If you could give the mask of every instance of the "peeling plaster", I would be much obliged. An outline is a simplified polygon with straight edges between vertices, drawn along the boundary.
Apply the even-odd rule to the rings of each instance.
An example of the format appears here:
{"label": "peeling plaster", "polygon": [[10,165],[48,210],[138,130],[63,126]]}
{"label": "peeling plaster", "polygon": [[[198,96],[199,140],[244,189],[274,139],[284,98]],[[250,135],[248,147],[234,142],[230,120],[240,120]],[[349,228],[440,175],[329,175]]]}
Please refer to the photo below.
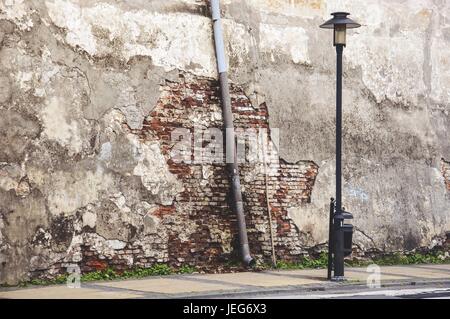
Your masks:
{"label": "peeling plaster", "polygon": [[48,138],[58,141],[62,145],[70,148],[73,153],[79,153],[82,148],[82,143],[78,123],[74,121],[67,122],[66,118],[68,115],[66,111],[68,107],[64,105],[66,102],[55,97],[53,97],[48,103],[46,107],[43,111],[44,131]]}
{"label": "peeling plaster", "polygon": [[51,213],[56,214],[62,213],[73,214],[78,209],[98,200],[99,198],[99,193],[109,190],[114,182],[112,176],[108,174],[104,174],[100,169],[96,171],[82,171],[74,172],[73,174],[65,172],[57,172],[46,178],[46,187],[51,189],[48,196],[48,206]]}
{"label": "peeling plaster", "polygon": [[[123,11],[114,5],[103,2],[90,7],[81,6],[69,1],[55,0],[46,2],[49,11],[49,15],[55,25],[68,30],[66,41],[74,47],[79,46],[90,55],[99,57],[110,54],[119,54],[126,62],[135,56],[151,56],[154,65],[163,67],[167,72],[176,69],[188,71],[201,76],[216,76],[216,70],[212,40],[210,17],[193,17],[187,14],[174,13],[166,14],[161,14],[144,10],[128,11]],[[99,39],[92,33],[95,27],[105,31],[106,40],[118,43],[118,48],[99,45]],[[195,64],[193,68],[186,68]]]}
{"label": "peeling plaster", "polygon": [[276,62],[277,55],[283,54],[291,57],[292,61],[296,64],[310,64],[310,60],[308,55],[308,40],[309,38],[304,28],[294,27],[276,26],[265,24],[260,24],[260,48],[262,52],[267,52],[271,57],[271,61]]}
{"label": "peeling plaster", "polygon": [[136,136],[130,136],[130,141],[134,147],[134,155],[139,164],[134,169],[133,175],[140,177],[145,188],[149,190],[154,195],[158,195],[158,202],[163,205],[172,205],[174,197],[183,190],[182,184],[174,175],[170,173],[166,164],[165,159],[161,153],[159,143],[153,143],[149,144],[145,143],[140,143]]}

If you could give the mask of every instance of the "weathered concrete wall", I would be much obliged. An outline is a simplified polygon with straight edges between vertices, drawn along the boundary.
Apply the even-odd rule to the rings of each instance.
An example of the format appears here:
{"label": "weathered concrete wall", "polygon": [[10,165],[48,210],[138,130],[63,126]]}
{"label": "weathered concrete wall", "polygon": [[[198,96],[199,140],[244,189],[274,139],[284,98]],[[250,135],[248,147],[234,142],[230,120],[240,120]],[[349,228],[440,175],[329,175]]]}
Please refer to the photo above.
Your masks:
{"label": "weathered concrete wall", "polygon": [[[161,262],[198,264],[204,266],[220,263],[232,255],[235,227],[226,202],[227,183],[221,166],[179,166],[171,164],[167,141],[171,128],[189,124],[220,126],[221,115],[217,100],[216,66],[211,24],[206,1],[80,0],[0,0],[0,283],[16,283],[31,276],[56,274],[74,262],[87,271],[112,265],[125,268]],[[345,143],[345,207],[355,214],[355,244],[359,251],[393,251],[435,246],[450,228],[450,201],[448,163],[450,156],[450,3],[443,0],[356,1],[308,0],[224,0],[225,29],[236,115],[242,127],[268,126],[280,129],[280,165],[269,178],[275,238],[279,258],[292,258],[326,241],[328,204],[334,188],[334,54],[330,33],[317,27],[335,9],[349,11],[364,26],[350,34],[345,55],[344,107]],[[265,193],[260,174],[254,174],[256,167],[244,167],[243,176],[251,244],[258,258],[270,254]],[[166,128],[151,123],[167,121],[177,111],[179,120]]]}

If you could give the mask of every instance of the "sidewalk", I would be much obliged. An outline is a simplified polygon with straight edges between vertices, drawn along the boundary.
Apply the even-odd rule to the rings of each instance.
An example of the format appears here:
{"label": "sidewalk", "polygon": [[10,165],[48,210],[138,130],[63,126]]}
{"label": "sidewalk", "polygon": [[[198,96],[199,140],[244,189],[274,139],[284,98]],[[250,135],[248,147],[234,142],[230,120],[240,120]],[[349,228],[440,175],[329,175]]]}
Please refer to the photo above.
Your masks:
{"label": "sidewalk", "polygon": [[[288,270],[223,274],[208,274],[180,275],[132,280],[84,283],[80,289],[70,289],[64,285],[58,286],[23,288],[8,288],[0,289],[0,298],[15,299],[101,299],[109,298],[118,299],[147,298],[185,298],[216,297],[236,295],[248,296],[280,291],[305,291],[324,290],[347,286],[365,285],[368,277],[372,273],[367,273],[365,268],[346,268],[347,283],[335,283],[326,281],[326,270]],[[381,267],[381,280],[383,285],[396,284],[406,285],[434,283],[450,283],[450,264],[444,265],[429,265],[391,266]]]}

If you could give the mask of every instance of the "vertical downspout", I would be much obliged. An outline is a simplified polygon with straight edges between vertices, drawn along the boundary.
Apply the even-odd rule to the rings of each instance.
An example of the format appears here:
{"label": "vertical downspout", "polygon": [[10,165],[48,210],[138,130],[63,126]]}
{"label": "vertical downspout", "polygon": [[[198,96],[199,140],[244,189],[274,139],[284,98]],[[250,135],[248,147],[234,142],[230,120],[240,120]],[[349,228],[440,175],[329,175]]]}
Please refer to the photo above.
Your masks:
{"label": "vertical downspout", "polygon": [[252,266],[256,263],[250,254],[244,211],[239,172],[237,161],[236,141],[231,104],[231,99],[229,91],[228,74],[228,70],[225,57],[225,53],[220,10],[220,0],[211,0],[211,4],[212,18],[214,26],[214,34],[216,54],[218,68],[223,116],[224,123],[226,150],[226,156],[227,168],[231,185],[232,208],[235,212],[237,216],[239,239],[240,249],[240,253],[243,263],[248,266]]}

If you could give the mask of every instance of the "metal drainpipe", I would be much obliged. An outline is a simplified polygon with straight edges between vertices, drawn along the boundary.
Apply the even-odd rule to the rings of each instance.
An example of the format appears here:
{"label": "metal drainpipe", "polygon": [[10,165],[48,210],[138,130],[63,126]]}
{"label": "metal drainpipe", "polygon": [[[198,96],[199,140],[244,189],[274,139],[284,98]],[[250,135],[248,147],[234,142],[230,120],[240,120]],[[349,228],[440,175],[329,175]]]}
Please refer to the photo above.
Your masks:
{"label": "metal drainpipe", "polygon": [[225,53],[220,10],[220,0],[211,0],[211,4],[212,18],[214,26],[214,33],[216,54],[219,77],[225,134],[226,148],[226,155],[227,167],[231,185],[231,189],[233,204],[233,208],[237,216],[239,239],[241,257],[244,264],[248,266],[253,266],[255,261],[250,254],[242,196],[240,183],[239,168],[237,162],[236,140],[231,105],[231,99],[229,91],[228,74],[228,70],[225,58]]}

